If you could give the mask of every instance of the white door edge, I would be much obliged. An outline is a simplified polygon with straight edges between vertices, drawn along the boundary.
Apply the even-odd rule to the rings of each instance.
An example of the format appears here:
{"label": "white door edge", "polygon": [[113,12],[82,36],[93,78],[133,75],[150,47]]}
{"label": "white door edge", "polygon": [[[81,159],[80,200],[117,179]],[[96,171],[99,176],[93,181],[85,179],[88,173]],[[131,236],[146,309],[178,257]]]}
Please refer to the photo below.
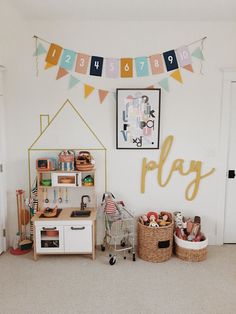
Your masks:
{"label": "white door edge", "polygon": [[[230,122],[231,91],[232,83],[236,82],[236,69],[224,69],[223,72],[222,100],[221,113],[221,120],[219,136],[219,150],[218,155],[219,155],[218,176],[218,192],[219,190],[218,197],[216,215],[217,222],[216,227],[216,244],[223,245],[224,241],[224,218],[226,207],[226,190],[227,180],[228,160],[229,144]],[[225,180],[222,179],[225,178]]]}

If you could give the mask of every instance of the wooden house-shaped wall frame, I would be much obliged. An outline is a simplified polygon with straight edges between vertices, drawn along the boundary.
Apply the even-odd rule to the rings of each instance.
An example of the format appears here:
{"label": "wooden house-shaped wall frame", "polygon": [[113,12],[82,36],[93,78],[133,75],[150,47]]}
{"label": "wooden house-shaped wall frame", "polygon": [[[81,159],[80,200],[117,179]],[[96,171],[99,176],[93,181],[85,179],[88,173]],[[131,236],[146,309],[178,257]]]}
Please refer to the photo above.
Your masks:
{"label": "wooden house-shaped wall frame", "polygon": [[[32,155],[36,153],[38,159],[39,158],[57,156],[60,151],[65,150],[72,150],[76,152],[81,151],[90,151],[93,156],[93,153],[101,152],[102,154],[99,164],[103,163],[104,172],[102,170],[105,192],[107,187],[107,176],[106,153],[106,148],[72,103],[67,99],[65,103],[61,106],[54,116],[50,119],[49,115],[40,115],[40,133],[39,135],[28,149],[28,160],[29,182],[29,192],[31,191],[33,180],[32,174],[35,170],[36,163],[32,164]],[[95,158],[95,166],[97,169],[97,163]]]}

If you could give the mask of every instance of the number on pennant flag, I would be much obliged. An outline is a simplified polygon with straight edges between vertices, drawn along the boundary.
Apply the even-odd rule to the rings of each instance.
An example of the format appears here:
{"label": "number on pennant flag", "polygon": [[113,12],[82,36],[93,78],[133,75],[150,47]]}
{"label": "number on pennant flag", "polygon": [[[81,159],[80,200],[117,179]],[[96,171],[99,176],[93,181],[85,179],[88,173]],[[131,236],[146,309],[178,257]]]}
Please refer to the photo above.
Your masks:
{"label": "number on pennant flag", "polygon": [[133,59],[131,58],[123,58],[121,59],[120,60],[120,73],[121,77],[133,77]]}
{"label": "number on pennant flag", "polygon": [[89,65],[90,56],[85,54],[78,53],[77,58],[75,70],[78,73],[85,74],[87,73],[88,63]]}
{"label": "number on pennant flag", "polygon": [[177,55],[178,61],[180,66],[183,67],[192,63],[191,56],[189,50],[187,46],[184,46],[177,49]]}
{"label": "number on pennant flag", "polygon": [[171,51],[164,52],[163,54],[167,70],[167,71],[171,71],[178,68],[178,64],[175,52],[174,50],[169,50]]}
{"label": "number on pennant flag", "polygon": [[50,47],[47,54],[46,59],[45,58],[46,63],[54,65],[57,65],[59,59],[62,51],[62,47],[61,47],[57,45],[52,43],[50,46]]}
{"label": "number on pennant flag", "polygon": [[118,59],[117,59],[110,58],[106,59],[105,67],[106,71],[106,77],[111,78],[117,78],[119,74],[119,66]]}
{"label": "number on pennant flag", "polygon": [[60,63],[60,67],[65,69],[69,70],[69,71],[73,69],[74,64],[76,56],[76,52],[66,49],[64,49]]}
{"label": "number on pennant flag", "polygon": [[91,61],[90,71],[90,75],[97,76],[102,76],[103,61],[103,57],[92,56]]}
{"label": "number on pennant flag", "polygon": [[150,56],[150,62],[152,73],[153,75],[158,74],[160,74],[164,72],[164,67],[163,56],[161,54],[158,54]]}
{"label": "number on pennant flag", "polygon": [[138,77],[147,76],[148,76],[149,72],[148,67],[147,57],[139,57],[135,59],[136,73]]}

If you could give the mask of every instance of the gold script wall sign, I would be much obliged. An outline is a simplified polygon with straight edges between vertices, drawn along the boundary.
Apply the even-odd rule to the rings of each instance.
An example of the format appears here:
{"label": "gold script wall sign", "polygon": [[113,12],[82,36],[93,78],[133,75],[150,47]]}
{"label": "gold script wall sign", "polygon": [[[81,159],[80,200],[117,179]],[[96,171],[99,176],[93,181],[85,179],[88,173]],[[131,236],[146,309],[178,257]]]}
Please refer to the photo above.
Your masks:
{"label": "gold script wall sign", "polygon": [[169,182],[171,178],[174,171],[178,171],[181,175],[186,176],[192,173],[196,174],[195,175],[194,179],[190,182],[186,188],[185,193],[185,198],[190,201],[194,199],[198,192],[201,179],[205,178],[212,174],[216,170],[213,168],[208,172],[202,175],[202,162],[200,161],[191,160],[189,165],[189,169],[186,171],[183,170],[184,159],[177,159],[173,161],[172,166],[166,179],[163,178],[162,171],[170,151],[174,138],[171,134],[165,140],[162,146],[158,163],[152,160],[148,162],[147,158],[143,158],[142,163],[141,186],[141,193],[145,193],[146,175],[148,171],[152,171],[157,169],[157,183],[162,187],[166,186]]}

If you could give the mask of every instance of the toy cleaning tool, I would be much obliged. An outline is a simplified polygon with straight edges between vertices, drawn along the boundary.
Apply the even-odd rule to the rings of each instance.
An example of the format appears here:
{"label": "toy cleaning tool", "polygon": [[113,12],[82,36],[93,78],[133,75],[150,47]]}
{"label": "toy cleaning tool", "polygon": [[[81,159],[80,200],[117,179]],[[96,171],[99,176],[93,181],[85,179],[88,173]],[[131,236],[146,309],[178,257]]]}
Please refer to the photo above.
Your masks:
{"label": "toy cleaning tool", "polygon": [[45,204],[46,203],[49,203],[48,194],[47,187],[44,191],[44,196],[45,194],[44,199]]}
{"label": "toy cleaning tool", "polygon": [[54,196],[53,203],[56,203],[57,199],[57,193],[55,188],[53,191]]}
{"label": "toy cleaning tool", "polygon": [[12,252],[11,253],[16,255],[25,254],[20,252],[21,251],[30,250],[32,247],[32,241],[28,239],[27,240],[26,227],[29,222],[30,218],[30,216],[29,211],[25,208],[24,201],[24,197],[25,191],[23,190],[18,190],[16,191],[17,205],[18,223],[19,241],[19,247],[14,250],[14,248],[12,248]]}
{"label": "toy cleaning tool", "polygon": [[60,187],[58,195],[59,196],[58,201],[60,203],[62,203],[62,191]]}
{"label": "toy cleaning tool", "polygon": [[65,202],[68,203],[68,189],[66,187],[66,198]]}

